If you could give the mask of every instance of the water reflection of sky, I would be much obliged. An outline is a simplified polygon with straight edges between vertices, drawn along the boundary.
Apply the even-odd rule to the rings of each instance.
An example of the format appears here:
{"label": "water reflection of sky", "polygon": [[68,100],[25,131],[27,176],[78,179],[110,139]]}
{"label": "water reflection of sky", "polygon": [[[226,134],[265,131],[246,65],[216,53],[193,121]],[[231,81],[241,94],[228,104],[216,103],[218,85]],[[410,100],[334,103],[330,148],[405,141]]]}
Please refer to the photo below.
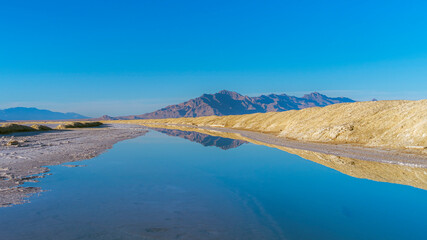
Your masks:
{"label": "water reflection of sky", "polygon": [[119,143],[111,150],[95,159],[84,161],[85,167],[80,168],[52,167],[52,175],[33,185],[48,190],[37,197],[31,197],[32,203],[0,209],[0,236],[5,239],[205,239],[387,239],[425,239],[427,232],[425,217],[427,213],[427,191],[407,186],[373,181],[351,177],[331,169],[279,150],[262,146],[247,144],[225,151],[218,148],[209,148],[180,138],[170,137],[153,131],[145,136]]}

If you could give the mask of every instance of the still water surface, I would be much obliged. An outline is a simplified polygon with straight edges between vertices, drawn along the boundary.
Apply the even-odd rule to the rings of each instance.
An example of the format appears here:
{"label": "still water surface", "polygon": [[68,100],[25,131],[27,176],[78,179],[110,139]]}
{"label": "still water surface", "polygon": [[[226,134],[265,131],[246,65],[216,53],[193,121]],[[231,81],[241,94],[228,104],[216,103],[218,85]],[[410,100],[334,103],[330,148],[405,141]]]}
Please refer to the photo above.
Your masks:
{"label": "still water surface", "polygon": [[351,177],[334,170],[279,150],[238,141],[185,132],[180,134],[168,131],[159,132],[151,131],[145,136],[118,143],[109,151],[93,159],[76,163],[87,165],[79,168],[68,168],[61,166],[50,167],[52,174],[39,182],[24,185],[40,187],[46,191],[30,198],[31,203],[0,209],[0,239],[10,240],[21,239],[43,240],[54,239],[220,239],[268,240],[281,239],[427,239],[427,191],[408,186],[379,182]]}

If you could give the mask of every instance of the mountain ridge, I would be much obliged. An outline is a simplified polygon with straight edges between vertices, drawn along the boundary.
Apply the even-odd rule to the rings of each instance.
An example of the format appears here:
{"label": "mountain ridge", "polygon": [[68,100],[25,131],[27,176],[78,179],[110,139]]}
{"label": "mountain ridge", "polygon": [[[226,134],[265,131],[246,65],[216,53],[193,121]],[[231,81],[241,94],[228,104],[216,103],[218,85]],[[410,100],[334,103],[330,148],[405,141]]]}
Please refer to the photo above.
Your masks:
{"label": "mountain ridge", "polygon": [[286,94],[275,94],[263,95],[256,97],[245,96],[233,91],[226,90],[222,90],[213,94],[204,94],[198,97],[179,104],[170,105],[153,112],[137,115],[133,115],[117,117],[108,117],[109,120],[153,119],[169,118],[192,117],[210,116],[214,115],[219,116],[249,114],[254,113],[277,112],[292,110],[298,110],[310,107],[322,107],[338,103],[356,102],[349,98],[342,97],[332,98],[317,92],[310,93],[300,97],[290,96]]}
{"label": "mountain ridge", "polygon": [[87,119],[88,117],[76,113],[70,112],[65,113],[52,111],[43,109],[39,109],[34,107],[15,107],[13,108],[9,108],[0,110],[0,119],[9,121],[12,120],[57,120],[80,119]]}

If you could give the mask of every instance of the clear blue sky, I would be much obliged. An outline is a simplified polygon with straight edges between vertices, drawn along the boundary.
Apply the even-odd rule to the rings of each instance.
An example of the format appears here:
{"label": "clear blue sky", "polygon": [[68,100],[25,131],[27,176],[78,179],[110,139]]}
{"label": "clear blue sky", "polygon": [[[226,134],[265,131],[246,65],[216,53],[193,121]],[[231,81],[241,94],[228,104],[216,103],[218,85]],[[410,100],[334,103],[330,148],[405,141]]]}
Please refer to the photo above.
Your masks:
{"label": "clear blue sky", "polygon": [[175,103],[207,93],[227,89],[250,95],[275,92],[301,95],[306,92],[317,91],[333,96],[348,96],[357,100],[380,99],[418,99],[427,98],[427,1],[363,1],[284,1],[142,1],[88,1],[20,1],[0,1],[0,108],[16,106],[32,106],[62,111],[73,111],[92,116],[105,114],[116,115],[143,113],[165,105]]}

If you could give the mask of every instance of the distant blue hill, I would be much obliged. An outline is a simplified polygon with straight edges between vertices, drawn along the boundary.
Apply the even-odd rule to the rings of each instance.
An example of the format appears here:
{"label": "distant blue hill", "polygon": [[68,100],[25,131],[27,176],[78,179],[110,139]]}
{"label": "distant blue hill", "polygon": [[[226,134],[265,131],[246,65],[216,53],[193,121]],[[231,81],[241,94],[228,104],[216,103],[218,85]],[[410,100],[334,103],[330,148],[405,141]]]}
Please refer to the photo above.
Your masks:
{"label": "distant blue hill", "polygon": [[11,108],[0,110],[0,119],[5,120],[54,120],[75,119],[87,119],[88,117],[75,113],[66,113],[56,112],[34,108],[17,107],[15,108]]}

